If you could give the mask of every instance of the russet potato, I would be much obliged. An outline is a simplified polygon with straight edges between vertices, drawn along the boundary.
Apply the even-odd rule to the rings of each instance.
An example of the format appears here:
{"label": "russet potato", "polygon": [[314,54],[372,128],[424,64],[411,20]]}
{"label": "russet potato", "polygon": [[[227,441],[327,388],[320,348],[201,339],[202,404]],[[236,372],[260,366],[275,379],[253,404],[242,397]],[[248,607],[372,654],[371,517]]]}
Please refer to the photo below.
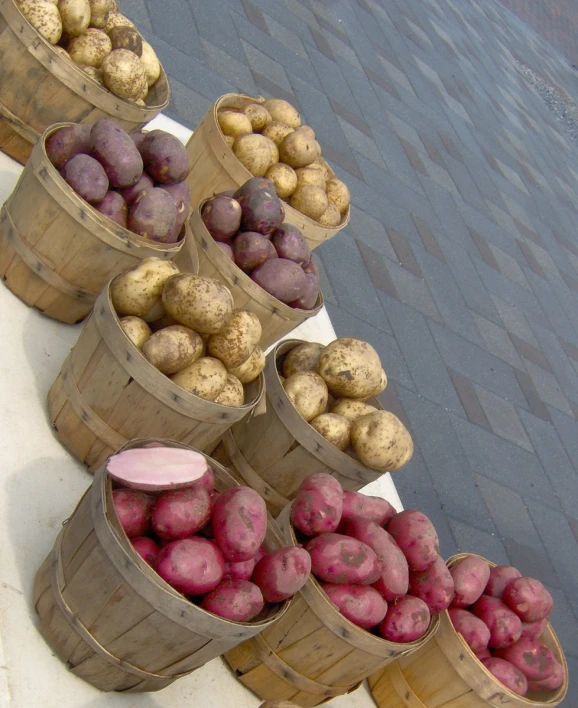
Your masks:
{"label": "russet potato", "polygon": [[409,462],[413,453],[413,441],[409,432],[398,418],[392,413],[388,411],[376,411],[358,419],[353,423],[351,431],[351,439],[352,445],[361,462],[368,467],[384,471],[395,471]]}

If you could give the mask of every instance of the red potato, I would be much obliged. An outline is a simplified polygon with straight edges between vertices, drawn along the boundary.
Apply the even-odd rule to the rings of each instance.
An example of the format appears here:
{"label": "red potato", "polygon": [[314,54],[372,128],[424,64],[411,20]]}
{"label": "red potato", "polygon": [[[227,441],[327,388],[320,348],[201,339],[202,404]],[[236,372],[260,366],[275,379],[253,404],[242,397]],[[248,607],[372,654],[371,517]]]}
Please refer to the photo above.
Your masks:
{"label": "red potato", "polygon": [[91,147],[91,155],[98,160],[103,167],[112,186],[116,188],[125,188],[136,184],[143,172],[143,160],[140,153],[130,135],[114,122],[105,118],[97,120],[93,125],[90,132]]}
{"label": "red potato", "polygon": [[225,567],[223,576],[223,580],[250,580],[256,564],[255,557],[248,560],[237,562],[225,562]]}
{"label": "red potato", "polygon": [[428,607],[423,601],[410,595],[406,595],[393,603],[389,604],[386,615],[379,628],[380,636],[389,641],[399,643],[405,643],[414,641],[422,637],[427,631],[431,619]]}
{"label": "red potato", "polygon": [[308,542],[305,547],[311,556],[311,566],[313,574],[321,581],[337,584],[371,585],[377,581],[380,575],[379,562],[374,551],[365,544],[347,536],[333,533],[323,533]]}
{"label": "red potato", "polygon": [[525,696],[528,690],[528,683],[526,678],[523,673],[509,662],[495,657],[485,658],[482,662],[488,671],[501,683],[508,689],[521,696]]}
{"label": "red potato", "polygon": [[216,244],[230,260],[234,261],[234,256],[232,246],[228,244],[230,243],[222,242],[216,242]]}
{"label": "red potato", "polygon": [[214,240],[218,242],[226,242],[234,236],[240,229],[242,213],[239,203],[231,197],[224,194],[219,194],[206,201],[201,210],[201,217],[207,229]]}
{"label": "red potato", "polygon": [[[465,609],[450,607],[448,611],[451,621],[456,631],[461,634],[464,640],[472,650],[477,654],[487,649],[490,638],[490,630],[483,621]],[[490,655],[488,650],[488,656]]]}
{"label": "red potato", "polygon": [[515,567],[504,565],[498,565],[491,569],[489,579],[483,594],[498,598],[501,598],[504,590],[509,581],[515,578],[522,577],[520,572]]}
{"label": "red potato", "polygon": [[176,207],[173,199],[163,188],[153,188],[141,192],[130,207],[128,219],[128,228],[135,233],[151,240],[166,242],[176,222]]}
{"label": "red potato", "polygon": [[157,499],[152,510],[152,527],[156,535],[165,540],[176,540],[185,538],[198,532],[208,523],[211,514],[210,501],[210,494],[204,489],[196,487],[182,489],[163,492]]}
{"label": "red potato", "polygon": [[319,297],[320,289],[319,283],[316,277],[309,274],[305,274],[306,280],[306,286],[300,298],[289,303],[290,306],[296,309],[310,310],[314,308]]}
{"label": "red potato", "polygon": [[266,602],[276,603],[281,602],[293,596],[304,586],[308,579],[311,571],[311,559],[308,552],[301,548],[289,547],[276,550],[267,554],[259,560],[254,569],[252,580],[260,589]]}
{"label": "red potato", "polygon": [[542,681],[548,678],[554,671],[556,661],[550,649],[544,644],[538,640],[534,640],[527,638],[522,638],[510,646],[495,650],[495,656],[508,661],[521,671],[529,680],[536,681]]}
{"label": "red potato", "polygon": [[552,674],[548,678],[541,681],[529,681],[528,686],[530,691],[550,691],[558,689],[564,681],[565,675],[564,668],[561,663],[555,659],[554,670]]}
{"label": "red potato", "polygon": [[416,510],[405,510],[393,516],[389,522],[387,529],[403,552],[407,559],[410,570],[420,572],[426,570],[435,563],[439,555],[439,542],[437,534],[433,525],[427,516]]}
{"label": "red potato", "polygon": [[109,185],[109,181],[105,172],[102,166],[96,159],[84,154],[77,154],[66,162],[61,171],[62,176],[74,191],[82,198],[89,203],[93,204],[101,201],[105,196],[108,190]]}
{"label": "red potato", "polygon": [[147,132],[142,130],[136,130],[129,133],[130,136],[140,153],[140,147],[147,135]]}
{"label": "red potato", "polygon": [[309,476],[303,481],[291,506],[291,522],[298,530],[308,536],[312,536],[322,533],[330,533],[335,532],[341,519],[344,493],[342,486],[337,479],[326,473],[316,473]]}
{"label": "red potato", "polygon": [[503,602],[511,609],[525,622],[537,622],[546,617],[550,612],[553,606],[553,601],[552,596],[539,580],[527,577],[521,577],[510,580],[504,589],[502,597]]}
{"label": "red potato", "polygon": [[493,658],[492,657],[492,655],[488,647],[477,652],[475,652],[475,654],[479,661],[483,663],[485,659]]}
{"label": "red potato", "polygon": [[254,558],[265,538],[267,523],[267,513],[265,503],[258,493],[247,487],[233,487],[219,494],[214,506],[212,516],[212,525],[214,537],[226,560],[237,562]]}
{"label": "red potato", "polygon": [[388,605],[379,592],[369,586],[322,584],[322,588],[329,598],[338,608],[340,613],[347,619],[361,628],[368,630],[381,623],[386,614]]}
{"label": "red potato", "polygon": [[138,180],[135,184],[120,191],[121,195],[128,205],[132,204],[142,191],[153,188],[154,184],[153,181],[147,173],[143,172]]}
{"label": "red potato", "polygon": [[292,261],[280,258],[271,258],[263,263],[252,272],[251,278],[267,292],[282,302],[290,303],[300,299],[305,293],[307,286],[307,278],[301,267]]}
{"label": "red potato", "polygon": [[194,488],[198,489],[200,488],[205,490],[210,495],[211,501],[211,512],[218,492],[214,490],[214,475],[213,471],[207,463],[207,468],[205,472],[201,478],[193,483]]}
{"label": "red potato", "polygon": [[366,544],[376,553],[380,566],[380,577],[373,585],[374,589],[378,590],[388,602],[404,596],[408,593],[409,573],[407,562],[404,555],[388,532],[373,521],[367,518],[355,518],[347,522],[344,533]]}
{"label": "red potato", "polygon": [[103,200],[94,204],[94,208],[101,213],[119,225],[126,228],[128,211],[126,202],[118,192],[112,191],[108,191]]}
{"label": "red potato", "polygon": [[146,171],[157,182],[164,184],[174,184],[185,180],[191,169],[185,147],[175,136],[160,130],[153,130],[146,135],[139,148]]}
{"label": "red potato", "polygon": [[224,569],[224,560],[221,552],[218,547],[213,541],[198,537],[193,537],[170,542],[162,548],[157,560],[156,571],[162,578],[179,592],[195,596],[205,594],[216,588],[222,580]]}
{"label": "red potato", "polygon": [[112,494],[114,508],[120,524],[129,538],[145,535],[149,530],[151,526],[151,512],[154,502],[154,498],[140,491],[128,489],[115,489]]}
{"label": "red potato", "polygon": [[491,596],[482,595],[472,608],[473,613],[483,621],[488,627],[490,631],[490,640],[488,644],[492,648],[503,648],[512,645],[520,638],[522,631],[522,623],[518,616],[511,610],[500,600]]}
{"label": "red potato", "polygon": [[421,572],[411,571],[409,575],[409,590],[410,594],[421,599],[427,604],[431,615],[435,615],[448,608],[452,600],[454,593],[454,581],[443,559],[439,555],[434,564],[426,570]]}
{"label": "red potato", "polygon": [[521,637],[526,637],[532,639],[538,639],[544,632],[548,624],[548,618],[546,617],[541,620],[534,622],[530,623],[522,622],[522,633]]}
{"label": "red potato", "polygon": [[261,234],[254,232],[240,232],[235,238],[233,244],[233,255],[235,263],[244,271],[249,272],[256,268],[270,258],[277,258],[278,254],[270,240]]}
{"label": "red potato", "polygon": [[131,543],[134,549],[143,559],[147,563],[152,567],[155,568],[159,552],[160,554],[160,548],[154,540],[145,536],[139,536],[137,537],[131,538]]}
{"label": "red potato", "polygon": [[207,611],[235,622],[248,622],[255,618],[263,609],[264,601],[260,589],[253,583],[246,580],[233,579],[223,581],[213,590],[203,597],[200,607]]}
{"label": "red potato", "polygon": [[302,266],[309,263],[311,259],[311,254],[308,244],[300,230],[295,226],[291,224],[282,224],[271,234],[271,241],[277,252],[280,257],[293,261]]}
{"label": "red potato", "polygon": [[62,128],[55,132],[46,140],[45,149],[48,157],[51,162],[57,169],[61,169],[70,158],[80,153],[89,154],[91,145],[90,142],[90,126],[86,125],[76,124]]}
{"label": "red potato", "polygon": [[355,491],[348,490],[344,490],[343,497],[342,523],[359,517],[369,519],[381,526],[386,526],[388,523],[397,513],[394,507],[387,501],[380,497],[365,495]]}
{"label": "red potato", "polygon": [[481,597],[487,584],[490,574],[490,567],[486,561],[479,557],[472,555],[460,560],[451,567],[450,572],[454,581],[455,595],[451,606],[461,608],[467,607],[473,604]]}

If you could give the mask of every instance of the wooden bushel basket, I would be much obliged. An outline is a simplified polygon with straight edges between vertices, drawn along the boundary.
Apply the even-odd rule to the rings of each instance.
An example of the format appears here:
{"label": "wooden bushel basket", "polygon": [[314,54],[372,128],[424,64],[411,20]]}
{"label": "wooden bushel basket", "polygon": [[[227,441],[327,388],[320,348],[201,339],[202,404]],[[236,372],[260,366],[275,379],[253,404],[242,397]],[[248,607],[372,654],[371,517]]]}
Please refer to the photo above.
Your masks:
{"label": "wooden bushel basket", "polygon": [[[555,691],[543,692],[529,692],[525,697],[515,694],[498,681],[483,665],[453,626],[448,611],[440,613],[440,628],[430,641],[410,656],[403,657],[383,670],[372,675],[369,680],[372,695],[379,708],[441,708],[458,706],[462,708],[483,708],[489,705],[499,708],[506,706],[513,708],[554,708],[564,699],[568,686],[568,669],[564,652],[550,623],[541,638],[564,667],[565,678],[561,687]],[[456,554],[447,561],[449,567],[466,557],[473,554]],[[497,565],[484,559],[492,568]]]}
{"label": "wooden bushel basket", "polygon": [[36,144],[13,192],[0,211],[0,273],[9,289],[27,304],[35,307],[51,318],[67,323],[77,323],[89,314],[98,295],[113,277],[137,264],[141,259],[152,257],[170,260],[180,251],[184,241],[173,244],[158,243],[140,236],[117,224],[96,210],[72,190],[49,160],[45,150],[45,142],[52,133],[70,123],[52,125]]}
{"label": "wooden bushel basket", "polygon": [[[354,456],[340,450],[330,443],[302,418],[285,394],[277,369],[277,359],[304,342],[297,340],[284,340],[267,355],[265,371],[267,407],[264,415],[240,421],[224,434],[221,443],[212,453],[217,460],[234,471],[249,486],[256,490],[264,499],[270,512],[275,516],[293,499],[304,479],[311,474],[318,472],[327,472],[336,477],[344,488],[356,491],[382,476],[383,472],[366,467]],[[372,398],[368,402],[380,409],[382,408],[377,399]]]}
{"label": "wooden bushel basket", "polygon": [[[61,531],[52,550],[38,571],[34,582],[34,604],[40,619],[40,630],[49,645],[68,666],[72,673],[104,691],[142,692],[160,690],[215,658],[242,641],[254,636],[283,616],[289,604],[268,606],[252,623],[241,623],[221,618],[196,606],[164,581],[133,549],[118,521],[112,501],[112,485],[104,465],[96,473],[92,484]],[[215,477],[215,488],[220,491],[238,485],[227,471],[207,457]],[[281,547],[281,538],[276,523],[269,519],[265,544],[270,550]],[[151,439],[133,441],[124,449],[140,447]],[[169,447],[187,447],[169,440],[155,440]]]}
{"label": "wooden bushel basket", "polygon": [[[382,668],[397,658],[414,652],[437,631],[438,619],[434,617],[426,634],[421,639],[404,644],[390,642],[357,626],[346,619],[329,599],[313,576],[309,580],[294,599],[285,615],[262,633],[227,652],[224,657],[241,682],[265,700],[284,699],[293,701],[303,707],[316,706],[336,696],[346,694],[353,690],[378,667]],[[278,521],[286,545],[297,545],[297,540],[290,521],[290,506],[279,515]]]}
{"label": "wooden bushel basket", "polygon": [[163,69],[158,80],[150,90],[144,108],[126,101],[114,95],[91,78],[69,59],[59,54],[51,44],[45,40],[25,18],[14,0],[0,0],[0,149],[24,165],[30,154],[33,146],[48,127],[62,120],[90,124],[101,118],[110,118],[129,132],[140,128],[159,114],[168,104],[170,96],[169,84]]}
{"label": "wooden bushel basket", "polygon": [[205,400],[181,388],[153,366],[124,333],[111,301],[109,285],[99,296],[92,315],[87,321],[48,394],[48,404],[50,419],[62,444],[92,471],[101,466],[110,454],[135,437],[168,437],[209,453],[225,431],[235,422],[254,411],[264,392],[263,374],[245,387],[248,402],[237,408]]}
{"label": "wooden bushel basket", "polygon": [[[219,192],[238,188],[253,176],[236,157],[231,148],[226,144],[217,119],[218,109],[223,107],[240,109],[252,103],[263,103],[264,99],[235,94],[227,94],[220,97],[208,111],[190,138],[186,146],[192,170],[187,180],[192,193],[192,206],[198,205],[202,199]],[[345,212],[339,225],[335,227],[324,226],[291,207],[288,203],[283,203],[286,215],[285,221],[298,227],[304,235],[311,251],[334,236],[349,223],[350,209]],[[335,175],[329,166],[330,175]]]}
{"label": "wooden bushel basket", "polygon": [[192,213],[187,223],[188,229],[184,245],[174,261],[181,271],[194,273],[217,280],[227,286],[233,296],[235,308],[251,311],[258,316],[262,329],[260,346],[264,349],[273,344],[320,311],[324,304],[323,296],[321,292],[313,309],[309,310],[296,309],[282,302],[268,293],[256,283],[223,253],[209,233],[201,217],[201,210],[203,202]]}

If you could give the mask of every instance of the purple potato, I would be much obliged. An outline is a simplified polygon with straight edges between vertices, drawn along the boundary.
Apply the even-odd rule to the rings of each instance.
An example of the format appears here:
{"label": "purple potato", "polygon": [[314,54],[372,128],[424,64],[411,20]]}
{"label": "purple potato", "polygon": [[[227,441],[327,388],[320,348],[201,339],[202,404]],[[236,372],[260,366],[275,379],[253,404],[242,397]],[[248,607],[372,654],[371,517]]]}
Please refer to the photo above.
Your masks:
{"label": "purple potato", "polygon": [[233,250],[229,243],[225,242],[216,242],[216,244],[223,252],[228,258],[234,262]]}
{"label": "purple potato", "polygon": [[134,142],[128,133],[112,121],[108,119],[100,119],[93,124],[91,131],[91,155],[101,163],[109,179],[111,185],[116,188],[124,188],[132,186],[138,181],[143,172],[143,160]]}
{"label": "purple potato", "polygon": [[269,180],[263,177],[255,177],[248,180],[235,191],[232,196],[243,206],[243,203],[255,193],[262,193],[269,197],[277,196],[273,183]]}
{"label": "purple potato", "polygon": [[249,180],[236,191],[233,197],[241,204],[242,214],[241,227],[243,231],[255,231],[264,235],[269,235],[282,224],[283,218],[282,206],[272,183],[268,179],[256,177]]}
{"label": "purple potato", "polygon": [[313,309],[319,296],[320,290],[319,283],[316,277],[311,274],[305,274],[307,281],[307,285],[301,297],[294,301],[289,303],[291,307],[298,309],[309,310]]}
{"label": "purple potato", "polygon": [[128,219],[128,228],[135,233],[152,240],[163,242],[167,242],[176,221],[177,212],[175,204],[171,195],[162,188],[152,188],[142,192],[131,206]]}
{"label": "purple potato", "polygon": [[308,245],[300,230],[295,226],[291,224],[281,224],[281,226],[273,232],[271,239],[279,256],[295,262],[302,266],[309,263],[311,256],[310,250]]}
{"label": "purple potato", "polygon": [[133,131],[129,134],[140,153],[140,147],[142,143],[147,135],[146,131],[141,130]]}
{"label": "purple potato", "polygon": [[173,184],[183,181],[188,175],[191,169],[185,147],[175,136],[160,130],[154,130],[147,134],[139,147],[146,171],[152,176],[154,180],[163,184]]}
{"label": "purple potato", "polygon": [[127,205],[122,195],[114,191],[108,191],[103,200],[94,204],[94,208],[107,217],[119,225],[126,228],[128,211]]}
{"label": "purple potato", "polygon": [[62,168],[67,161],[74,156],[82,153],[89,154],[91,146],[90,141],[90,126],[86,125],[77,124],[62,128],[55,132],[46,140],[45,147],[46,152],[52,164],[58,169]]}
{"label": "purple potato", "polygon": [[230,197],[216,195],[210,199],[202,206],[201,217],[207,229],[215,241],[227,241],[239,230],[241,221],[242,213],[239,203],[234,199]]}
{"label": "purple potato", "polygon": [[132,186],[120,191],[120,193],[124,199],[129,205],[133,203],[138,196],[143,190],[152,188],[154,185],[153,181],[147,173],[144,171],[138,181]]}
{"label": "purple potato", "polygon": [[105,171],[101,164],[93,158],[84,154],[78,154],[68,160],[62,169],[61,174],[65,180],[77,194],[88,202],[92,204],[103,200],[108,190],[109,185],[109,181]]}
{"label": "purple potato", "polygon": [[243,270],[247,272],[251,271],[269,259],[278,257],[277,251],[271,241],[261,234],[254,232],[240,232],[234,239],[233,251],[235,263]]}
{"label": "purple potato", "polygon": [[314,275],[319,281],[319,268],[312,255],[310,261],[302,266],[303,269],[306,274],[310,274]]}
{"label": "purple potato", "polygon": [[292,261],[280,258],[274,258],[266,261],[252,272],[251,278],[266,291],[279,300],[286,303],[291,303],[300,299],[304,294],[308,285],[306,276],[301,267]]}
{"label": "purple potato", "polygon": [[185,182],[180,182],[170,185],[162,185],[162,188],[170,194],[175,202],[177,210],[177,216],[175,224],[166,243],[173,243],[179,241],[183,226],[189,214],[191,199],[191,190]]}

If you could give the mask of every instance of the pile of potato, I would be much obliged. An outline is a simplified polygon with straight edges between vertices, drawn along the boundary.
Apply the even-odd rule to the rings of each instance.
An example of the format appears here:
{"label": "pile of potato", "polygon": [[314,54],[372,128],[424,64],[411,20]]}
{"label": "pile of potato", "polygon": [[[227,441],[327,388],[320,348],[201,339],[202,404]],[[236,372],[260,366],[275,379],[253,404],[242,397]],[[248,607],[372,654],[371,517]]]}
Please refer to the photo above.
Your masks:
{"label": "pile of potato", "polygon": [[118,11],[116,0],[16,0],[20,11],[41,36],[57,48],[59,53],[69,59],[85,71],[89,77],[122,99],[144,106],[149,90],[158,80],[161,70],[160,63],[151,45],[144,40],[132,22]]}
{"label": "pile of potato", "polygon": [[184,180],[190,172],[189,160],[184,146],[171,134],[158,130],[148,132],[136,131],[129,134],[109,119],[100,119],[92,125],[76,124],[62,128],[50,135],[45,144],[47,156],[73,190],[96,209],[116,223],[145,238],[164,243],[175,243],[181,239],[184,223],[190,209],[191,192]]}
{"label": "pile of potato", "polygon": [[112,302],[123,330],[130,340],[154,366],[179,386],[197,396],[226,406],[239,407],[245,405],[246,397],[244,386],[258,377],[265,365],[264,353],[260,347],[261,325],[256,315],[244,310],[234,310],[232,294],[224,285],[211,279],[183,273],[171,262],[149,257],[114,279],[110,291]]}
{"label": "pile of potato", "polygon": [[352,447],[360,461],[369,468],[385,471],[397,470],[409,462],[413,453],[413,442],[410,434],[400,420],[392,413],[375,408],[366,399],[375,396],[386,388],[387,378],[375,349],[369,343],[353,338],[339,338],[325,346],[315,343],[305,343],[297,346],[276,362],[286,395],[299,413],[313,428],[329,442],[344,451]]}
{"label": "pile of potato", "polygon": [[271,182],[265,178],[252,178],[235,191],[220,193],[203,203],[201,217],[208,231],[224,254],[272,296],[294,308],[309,310],[314,309],[320,294],[319,271],[312,258],[308,244],[298,228],[290,224],[283,223],[284,209]]}
{"label": "pile of potato", "polygon": [[339,226],[350,204],[350,194],[346,185],[334,176],[321,156],[321,148],[311,127],[302,124],[301,116],[292,105],[282,99],[269,99],[262,102],[251,103],[242,109],[223,107],[218,110],[218,122],[226,142],[239,160],[254,176],[267,177],[275,186],[278,196],[300,212],[324,226],[331,227]]}

